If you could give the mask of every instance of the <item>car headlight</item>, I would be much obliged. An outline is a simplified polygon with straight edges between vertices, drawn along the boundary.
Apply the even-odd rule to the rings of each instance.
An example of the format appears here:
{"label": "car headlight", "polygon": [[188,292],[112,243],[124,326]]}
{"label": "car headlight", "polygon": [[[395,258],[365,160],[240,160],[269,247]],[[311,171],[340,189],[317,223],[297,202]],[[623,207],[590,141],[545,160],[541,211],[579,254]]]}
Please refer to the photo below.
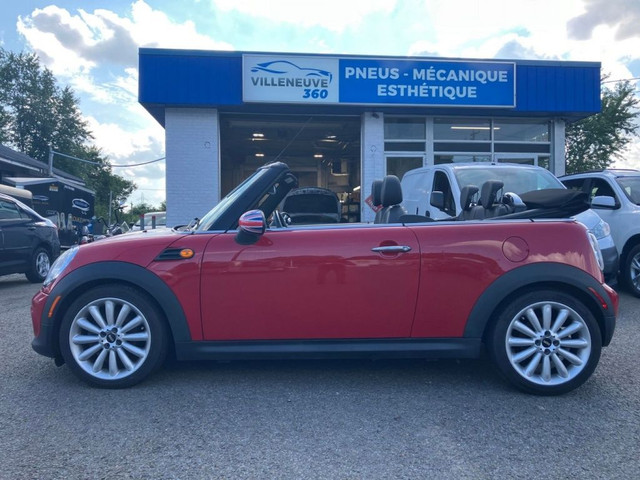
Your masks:
{"label": "car headlight", "polygon": [[46,287],[56,280],[57,277],[63,272],[73,259],[78,251],[78,247],[74,246],[63,253],[55,260],[48,273],[43,283],[43,286]]}
{"label": "car headlight", "polygon": [[596,237],[597,239],[601,239],[610,235],[610,227],[608,223],[601,219],[598,223],[591,231]]}

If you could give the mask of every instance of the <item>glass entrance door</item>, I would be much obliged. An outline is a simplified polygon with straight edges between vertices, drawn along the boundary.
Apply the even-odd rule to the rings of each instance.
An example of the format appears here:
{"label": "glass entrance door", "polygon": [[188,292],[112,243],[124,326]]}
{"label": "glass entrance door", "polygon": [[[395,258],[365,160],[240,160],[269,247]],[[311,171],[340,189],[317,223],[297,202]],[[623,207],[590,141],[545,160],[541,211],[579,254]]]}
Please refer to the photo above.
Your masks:
{"label": "glass entrance door", "polygon": [[386,155],[386,175],[394,175],[401,179],[407,171],[424,166],[424,155]]}

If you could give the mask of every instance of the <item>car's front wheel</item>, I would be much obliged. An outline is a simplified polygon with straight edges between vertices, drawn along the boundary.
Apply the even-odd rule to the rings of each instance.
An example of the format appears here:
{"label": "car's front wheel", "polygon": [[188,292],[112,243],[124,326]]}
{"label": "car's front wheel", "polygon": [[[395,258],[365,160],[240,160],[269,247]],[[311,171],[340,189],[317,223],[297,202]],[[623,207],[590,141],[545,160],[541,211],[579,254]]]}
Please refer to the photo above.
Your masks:
{"label": "car's front wheel", "polygon": [[622,273],[624,284],[630,292],[636,297],[640,297],[640,245],[635,245],[628,253],[625,258],[624,264],[622,266]]}
{"label": "car's front wheel", "polygon": [[162,364],[167,350],[167,334],[165,324],[160,311],[148,297],[132,287],[121,285],[105,285],[91,289],[76,299],[66,312],[61,326],[59,339],[62,356],[73,372],[81,379],[95,386],[107,388],[119,388],[128,387],[140,382]]}
{"label": "car's front wheel", "polygon": [[32,255],[29,268],[25,274],[28,280],[33,283],[42,283],[46,277],[51,266],[51,256],[47,250],[41,246],[35,249]]}
{"label": "car's front wheel", "polygon": [[578,387],[590,377],[599,361],[602,343],[600,330],[591,312],[579,301],[569,294],[548,290],[537,290],[525,294],[510,303],[499,315],[489,338],[489,350],[497,367],[510,383],[525,392],[543,395],[555,395],[565,393]]}

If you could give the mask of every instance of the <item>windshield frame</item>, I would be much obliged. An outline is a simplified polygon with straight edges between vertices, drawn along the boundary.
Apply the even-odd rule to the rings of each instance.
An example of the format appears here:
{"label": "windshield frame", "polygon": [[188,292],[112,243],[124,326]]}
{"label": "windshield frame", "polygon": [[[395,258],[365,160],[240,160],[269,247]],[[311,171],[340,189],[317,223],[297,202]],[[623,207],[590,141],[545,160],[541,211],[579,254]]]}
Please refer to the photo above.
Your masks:
{"label": "windshield frame", "polygon": [[209,231],[210,229],[224,213],[229,205],[233,204],[235,200],[239,198],[264,176],[267,175],[268,169],[260,169],[242,182],[216,204],[198,223],[194,229],[195,232]]}

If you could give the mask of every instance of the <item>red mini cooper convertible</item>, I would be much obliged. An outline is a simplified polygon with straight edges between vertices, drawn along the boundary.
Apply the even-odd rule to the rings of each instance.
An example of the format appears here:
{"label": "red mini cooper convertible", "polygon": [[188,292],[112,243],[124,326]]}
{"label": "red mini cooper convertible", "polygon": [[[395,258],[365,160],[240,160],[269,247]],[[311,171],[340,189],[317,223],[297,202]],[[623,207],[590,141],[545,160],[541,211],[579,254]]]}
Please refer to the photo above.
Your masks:
{"label": "red mini cooper convertible", "polygon": [[[160,366],[168,351],[173,351],[178,360],[357,357],[477,357],[485,346],[498,369],[509,382],[528,393],[559,394],[576,388],[588,379],[598,364],[602,346],[608,345],[613,335],[618,304],[617,294],[603,282],[597,243],[582,225],[571,220],[545,219],[538,211],[529,216],[526,211],[478,221],[431,221],[410,216],[388,223],[361,224],[291,225],[278,207],[297,181],[285,163],[272,163],[259,169],[226,197],[192,228],[180,230],[152,230],[125,234],[71,249],[58,258],[32,304],[35,351],[65,364],[82,380],[100,387],[126,387],[138,383]],[[396,177],[386,177],[381,188],[384,208],[396,208],[384,197],[402,200]]]}

